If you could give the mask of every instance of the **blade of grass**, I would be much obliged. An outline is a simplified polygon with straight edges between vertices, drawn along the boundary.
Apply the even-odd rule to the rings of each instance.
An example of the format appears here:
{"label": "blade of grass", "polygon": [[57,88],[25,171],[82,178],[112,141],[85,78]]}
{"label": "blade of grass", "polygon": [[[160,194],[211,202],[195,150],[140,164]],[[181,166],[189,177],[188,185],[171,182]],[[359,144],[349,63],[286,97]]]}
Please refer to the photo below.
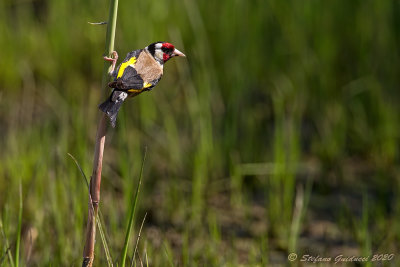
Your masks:
{"label": "blade of grass", "polygon": [[[100,235],[103,245],[106,256],[107,262],[108,262],[108,266],[113,266],[113,263],[107,243],[106,237],[102,226],[102,222],[100,219],[99,214],[97,214],[96,219],[96,220]],[[100,214],[100,211],[99,212]]]}
{"label": "blade of grass", "polygon": [[15,266],[18,267],[19,265],[19,260],[20,242],[21,237],[22,221],[22,211],[23,207],[22,194],[22,185],[20,180],[19,187],[19,213],[18,220],[17,237],[16,241],[15,258]]}
{"label": "blade of grass", "polygon": [[[109,249],[106,237],[102,226],[103,222],[100,218],[101,212],[99,208],[96,221],[99,229],[100,235],[108,264],[108,266],[113,266],[113,263],[111,255]],[[67,153],[73,160],[74,161],[86,183],[87,187],[88,191],[89,189],[89,183],[86,176],[77,160],[76,159],[72,154],[68,153]]]}
{"label": "blade of grass", "polygon": [[167,243],[166,244],[166,240],[163,244],[164,251],[166,255],[168,262],[171,267],[172,267],[176,266],[174,265],[173,260],[169,252],[170,250],[170,249]]}
{"label": "blade of grass", "polygon": [[7,248],[4,254],[0,259],[0,265],[1,267],[3,263],[7,256],[8,250],[10,249]]}
{"label": "blade of grass", "polygon": [[139,230],[138,236],[136,242],[134,251],[131,258],[131,267],[133,267],[133,263],[135,262],[135,256],[137,252],[137,250],[138,244],[140,240],[141,234],[142,229],[147,215],[147,212],[146,212]]}
{"label": "blade of grass", "polygon": [[88,190],[89,188],[89,183],[87,177],[83,171],[80,165],[76,159],[72,154],[68,153],[67,153],[72,159],[75,163],[84,179],[86,183]]}
{"label": "blade of grass", "polygon": [[10,246],[8,240],[6,236],[5,230],[3,226],[3,220],[4,219],[0,218],[0,230],[3,237],[4,242],[6,249],[6,251],[4,257],[7,255],[9,259],[10,265],[12,267],[16,266],[14,264],[14,263],[10,248]]}
{"label": "blade of grass", "polygon": [[313,180],[309,177],[306,184],[304,190],[302,185],[297,186],[294,211],[293,212],[293,216],[290,233],[289,238],[289,251],[293,252],[297,251],[297,244],[300,233],[301,224],[306,212],[311,194]]}
{"label": "blade of grass", "polygon": [[146,146],[145,150],[141,168],[139,178],[138,184],[136,190],[135,196],[130,210],[130,216],[126,232],[124,245],[121,260],[121,267],[125,267],[125,264],[127,252],[131,229],[133,224],[134,216],[136,208],[137,201],[140,190],[144,166],[145,161],[147,153],[147,148]]}
{"label": "blade of grass", "polygon": [[145,255],[146,263],[146,267],[149,267],[148,257],[146,247],[145,248]]}

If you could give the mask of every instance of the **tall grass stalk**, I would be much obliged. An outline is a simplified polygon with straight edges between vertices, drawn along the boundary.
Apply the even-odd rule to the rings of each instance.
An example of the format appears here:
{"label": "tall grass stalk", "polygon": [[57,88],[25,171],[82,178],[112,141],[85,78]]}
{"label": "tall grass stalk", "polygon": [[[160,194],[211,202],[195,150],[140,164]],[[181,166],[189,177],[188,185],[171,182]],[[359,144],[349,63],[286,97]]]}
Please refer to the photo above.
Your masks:
{"label": "tall grass stalk", "polygon": [[17,234],[16,244],[15,255],[15,266],[17,267],[19,266],[20,242],[21,237],[22,221],[22,211],[23,207],[22,194],[22,186],[20,181],[19,188],[19,210]]}
{"label": "tall grass stalk", "polygon": [[[10,248],[9,242],[7,238],[5,230],[3,224],[4,226],[3,220],[5,219],[1,218],[0,219],[0,230],[3,240],[5,248],[5,253],[4,257],[8,256],[10,266],[12,267],[16,266],[14,264],[14,262]],[[3,261],[0,261],[0,265],[2,262]],[[2,266],[1,264],[0,266]]]}
{"label": "tall grass stalk", "polygon": [[[142,223],[139,230],[135,246],[135,248],[132,255],[131,260],[132,258],[131,263],[131,267],[133,267],[133,265],[135,261],[135,256],[137,252],[139,241],[140,241],[141,233],[145,220],[147,216],[147,213],[145,213],[145,215],[142,221]],[[135,265],[136,267],[136,264]]]}
{"label": "tall grass stalk", "polygon": [[134,219],[135,209],[136,211],[136,206],[140,190],[141,183],[142,179],[143,170],[147,152],[146,148],[143,160],[139,177],[139,179],[135,194],[130,211],[130,217],[129,219],[125,237],[124,245],[121,260],[121,267],[125,266],[126,257],[128,248],[128,243],[130,238],[130,234],[132,227]]}
{"label": "tall grass stalk", "polygon": [[[90,182],[89,197],[88,220],[86,230],[86,239],[83,254],[83,261],[82,266],[92,266],[94,257],[94,249],[96,229],[96,220],[99,202],[100,200],[100,186],[101,182],[102,160],[103,156],[106,132],[107,120],[106,115],[102,114],[98,124],[93,165],[93,170]],[[105,54],[109,56],[114,49],[115,31],[117,18],[118,4],[118,0],[111,0],[110,5],[110,9],[107,29],[106,40]],[[108,76],[109,65],[105,62],[104,65],[102,79],[102,88],[105,87]]]}
{"label": "tall grass stalk", "polygon": [[[104,232],[102,224],[103,223],[101,219],[100,218],[101,213],[100,209],[98,209],[98,213],[96,218],[97,224],[102,242],[108,265],[112,267],[113,265],[112,257],[111,257],[105,233]],[[83,177],[88,189],[88,193],[89,191],[89,183],[86,176],[77,160],[76,159],[72,154],[68,153],[68,154],[74,161],[79,170]],[[91,210],[93,210],[93,206],[90,206]]]}
{"label": "tall grass stalk", "polygon": [[290,252],[298,251],[298,246],[297,248],[298,241],[301,231],[301,225],[308,203],[309,198],[311,193],[311,187],[312,183],[310,178],[306,185],[305,193],[304,190],[303,185],[298,185],[297,187],[293,213],[291,226],[289,238],[289,243],[288,248]]}

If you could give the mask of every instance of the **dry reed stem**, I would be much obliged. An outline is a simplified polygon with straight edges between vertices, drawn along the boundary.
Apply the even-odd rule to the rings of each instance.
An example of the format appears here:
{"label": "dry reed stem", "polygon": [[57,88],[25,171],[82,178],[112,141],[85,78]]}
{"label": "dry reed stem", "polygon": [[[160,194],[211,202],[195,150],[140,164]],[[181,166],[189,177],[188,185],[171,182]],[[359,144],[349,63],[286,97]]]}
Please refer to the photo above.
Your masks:
{"label": "dry reed stem", "polygon": [[102,162],[103,156],[107,125],[107,120],[106,115],[102,113],[98,126],[96,138],[95,150],[94,154],[93,169],[92,175],[90,180],[89,195],[89,207],[88,218],[85,235],[86,237],[85,245],[83,255],[83,260],[82,267],[91,267],[93,263],[94,255],[94,250],[96,230],[96,220],[100,198],[101,173],[102,169]]}

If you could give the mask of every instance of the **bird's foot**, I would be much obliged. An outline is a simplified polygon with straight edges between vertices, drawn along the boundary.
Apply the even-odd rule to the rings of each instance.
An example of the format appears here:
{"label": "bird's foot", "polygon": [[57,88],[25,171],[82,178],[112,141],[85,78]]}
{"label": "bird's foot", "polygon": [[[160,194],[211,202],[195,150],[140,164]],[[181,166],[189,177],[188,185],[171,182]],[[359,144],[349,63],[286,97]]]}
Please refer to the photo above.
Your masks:
{"label": "bird's foot", "polygon": [[112,57],[110,57],[104,56],[103,59],[107,61],[110,61],[112,63],[111,70],[109,72],[110,75],[114,72],[115,66],[118,59],[118,53],[115,51],[114,51],[111,53]]}
{"label": "bird's foot", "polygon": [[114,57],[110,57],[104,56],[104,58],[103,56],[104,60],[109,61],[117,61],[118,57],[118,53],[115,51],[114,51],[110,54]]}

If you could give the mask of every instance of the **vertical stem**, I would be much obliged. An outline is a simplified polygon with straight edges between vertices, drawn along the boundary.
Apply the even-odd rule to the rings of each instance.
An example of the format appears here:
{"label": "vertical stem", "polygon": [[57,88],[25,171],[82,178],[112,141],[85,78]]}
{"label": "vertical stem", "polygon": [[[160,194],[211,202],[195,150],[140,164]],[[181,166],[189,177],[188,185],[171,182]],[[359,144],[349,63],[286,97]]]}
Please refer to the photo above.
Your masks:
{"label": "vertical stem", "polygon": [[18,267],[19,267],[20,247],[21,232],[22,226],[22,211],[23,207],[22,192],[22,186],[21,181],[20,179],[19,188],[19,212],[18,223],[17,238],[16,242],[15,261],[15,266]]}
{"label": "vertical stem", "polygon": [[[115,31],[116,27],[117,18],[118,4],[118,0],[111,0],[110,4],[110,8],[106,37],[105,51],[105,55],[110,55],[114,50]],[[108,79],[109,81],[109,77],[108,73],[111,67],[108,62],[105,62],[104,65],[103,69],[102,82],[102,88],[105,89]]]}
{"label": "vertical stem", "polygon": [[140,190],[145,160],[146,160],[147,148],[146,148],[141,168],[138,184],[136,190],[135,196],[130,210],[130,217],[125,237],[124,245],[122,254],[121,259],[121,267],[125,267],[125,263],[127,254],[128,244],[130,238],[130,234],[132,227],[133,224],[136,207],[137,202]]}
{"label": "vertical stem", "polygon": [[103,114],[100,119],[97,131],[93,166],[93,170],[90,182],[89,195],[89,208],[87,225],[86,230],[86,240],[84,249],[83,254],[83,262],[82,266],[92,266],[93,261],[94,257],[94,250],[96,230],[96,220],[100,198],[101,173],[102,169],[102,163],[107,123],[107,119],[105,114]]}
{"label": "vertical stem", "polygon": [[[91,178],[89,191],[88,218],[85,235],[86,240],[83,252],[83,261],[82,266],[87,267],[85,266],[91,267],[94,259],[94,250],[96,231],[96,220],[100,198],[101,173],[102,169],[102,163],[107,125],[107,118],[105,114],[102,114],[98,124],[94,154],[93,169]],[[105,49],[105,55],[110,55],[114,49],[115,31],[117,18],[118,0],[110,0],[110,9],[107,29]],[[102,79],[102,88],[104,89],[107,85],[109,65],[106,61],[104,64]]]}

